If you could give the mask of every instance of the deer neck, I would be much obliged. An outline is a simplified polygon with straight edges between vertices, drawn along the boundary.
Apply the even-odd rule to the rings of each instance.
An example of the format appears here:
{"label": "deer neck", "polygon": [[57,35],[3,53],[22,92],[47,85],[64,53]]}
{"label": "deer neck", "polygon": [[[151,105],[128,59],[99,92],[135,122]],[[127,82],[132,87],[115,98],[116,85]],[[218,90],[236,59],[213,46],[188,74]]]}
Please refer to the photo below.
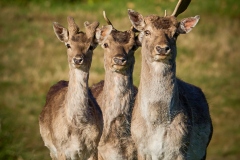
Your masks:
{"label": "deer neck", "polygon": [[132,69],[128,70],[126,74],[122,74],[111,71],[110,70],[106,70],[104,87],[103,90],[103,100],[102,104],[104,120],[104,125],[105,131],[109,129],[111,124],[117,117],[122,116],[126,117],[129,121],[130,119],[131,107],[133,103],[133,97],[134,91],[132,75]]}
{"label": "deer neck", "polygon": [[176,75],[176,65],[175,61],[167,63],[157,62],[151,62],[146,61],[143,56],[142,64],[142,68],[140,81],[139,92],[139,96],[138,98],[142,114],[145,119],[152,124],[163,123],[169,123],[174,114],[178,112],[178,103],[179,103],[177,82]]}
{"label": "deer neck", "polygon": [[68,89],[66,96],[65,105],[66,107],[68,120],[72,122],[77,126],[79,126],[80,123],[84,123],[88,121],[88,83],[89,73],[87,72],[85,72],[79,69],[76,69],[70,68],[69,78],[69,82]]}

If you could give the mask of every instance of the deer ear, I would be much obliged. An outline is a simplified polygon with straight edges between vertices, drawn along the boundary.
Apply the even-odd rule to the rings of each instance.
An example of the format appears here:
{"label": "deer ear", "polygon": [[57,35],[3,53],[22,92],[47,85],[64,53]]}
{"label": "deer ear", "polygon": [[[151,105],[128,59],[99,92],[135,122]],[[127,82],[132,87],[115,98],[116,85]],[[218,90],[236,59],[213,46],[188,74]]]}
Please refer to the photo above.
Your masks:
{"label": "deer ear", "polygon": [[95,31],[96,33],[96,29],[99,25],[99,22],[96,22],[90,23],[87,21],[83,23],[85,24],[84,25],[86,29],[86,33],[87,37],[91,38],[94,37]]}
{"label": "deer ear", "polygon": [[109,36],[113,28],[112,29],[112,25],[105,25],[107,26],[103,26],[102,28],[97,28],[95,38],[96,36],[96,38],[98,42],[99,44],[100,42],[100,44],[104,42],[108,36],[108,34]]}
{"label": "deer ear", "polygon": [[133,11],[135,10],[129,9],[128,8],[128,13],[130,21],[136,30],[137,29],[139,31],[143,31],[145,26],[145,22],[143,16],[137,12]]}
{"label": "deer ear", "polygon": [[178,33],[183,34],[189,33],[192,29],[194,27],[195,27],[198,22],[200,18],[200,16],[196,15],[198,16],[186,18],[182,20],[181,20],[180,24],[178,28]]}
{"label": "deer ear", "polygon": [[56,35],[58,39],[62,42],[67,42],[69,37],[69,33],[67,29],[60,25],[59,23],[55,22],[53,24],[53,28]]}

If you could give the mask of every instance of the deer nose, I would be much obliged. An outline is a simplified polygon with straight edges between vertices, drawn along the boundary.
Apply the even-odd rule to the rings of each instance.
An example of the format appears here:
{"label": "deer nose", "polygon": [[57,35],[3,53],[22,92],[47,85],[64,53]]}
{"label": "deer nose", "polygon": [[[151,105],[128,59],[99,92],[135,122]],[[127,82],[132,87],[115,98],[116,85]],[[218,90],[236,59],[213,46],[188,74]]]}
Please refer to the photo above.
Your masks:
{"label": "deer nose", "polygon": [[114,57],[113,60],[115,64],[120,65],[125,65],[127,61],[128,60],[124,57]]}
{"label": "deer nose", "polygon": [[160,54],[168,54],[170,50],[170,47],[167,45],[162,46],[158,45],[156,47],[156,51]]}
{"label": "deer nose", "polygon": [[73,60],[74,64],[79,65],[81,65],[83,62],[83,57],[74,57]]}

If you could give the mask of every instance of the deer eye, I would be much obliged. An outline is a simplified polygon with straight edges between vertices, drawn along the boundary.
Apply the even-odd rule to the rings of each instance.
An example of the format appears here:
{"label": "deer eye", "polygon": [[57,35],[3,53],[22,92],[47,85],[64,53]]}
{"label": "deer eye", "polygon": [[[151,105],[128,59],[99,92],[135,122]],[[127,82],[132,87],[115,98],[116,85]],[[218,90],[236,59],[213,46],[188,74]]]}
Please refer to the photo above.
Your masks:
{"label": "deer eye", "polygon": [[103,44],[104,48],[108,48],[108,44],[106,43]]}
{"label": "deer eye", "polygon": [[145,36],[147,36],[151,34],[149,30],[145,30],[147,31],[144,31]]}
{"label": "deer eye", "polygon": [[70,44],[66,44],[66,46],[68,49],[71,48]]}

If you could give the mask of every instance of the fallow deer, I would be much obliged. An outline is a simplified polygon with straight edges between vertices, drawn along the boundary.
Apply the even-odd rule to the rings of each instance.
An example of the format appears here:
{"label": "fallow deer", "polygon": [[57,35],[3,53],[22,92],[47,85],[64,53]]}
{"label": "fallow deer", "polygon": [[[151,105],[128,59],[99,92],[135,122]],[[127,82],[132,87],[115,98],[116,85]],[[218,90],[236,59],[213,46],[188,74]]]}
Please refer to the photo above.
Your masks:
{"label": "fallow deer", "polygon": [[198,160],[206,158],[206,150],[211,138],[213,129],[207,101],[201,89],[191,84],[184,82],[176,77],[176,58],[177,54],[176,41],[179,34],[185,34],[191,31],[199,20],[200,16],[186,18],[178,22],[176,18],[179,14],[186,10],[191,0],[180,0],[171,16],[167,16],[161,17],[156,15],[152,15],[144,17],[130,8],[128,12],[132,25],[139,31],[139,39],[142,45],[141,54],[142,52],[142,60],[140,82],[139,88],[133,111],[131,127],[131,131],[133,139],[137,147],[138,159],[157,160],[180,160],[185,159],[190,160]]}
{"label": "fallow deer", "polygon": [[136,93],[137,93],[137,88],[134,87],[132,75],[135,61],[134,53],[138,46],[135,40],[136,40],[135,34],[132,30],[124,31],[119,31],[112,26],[112,24],[106,16],[104,11],[104,17],[109,25],[105,26],[96,30],[96,37],[100,44],[104,50],[104,60],[105,76],[105,80],[96,85],[92,87],[93,93],[102,111],[104,124],[103,131],[99,144],[98,148],[99,154],[99,159],[110,160],[132,160],[137,158],[136,149],[131,137],[130,130],[130,124],[132,109]]}
{"label": "fallow deer", "polygon": [[41,135],[46,146],[49,148],[52,159],[64,160],[67,159],[97,159],[98,154],[97,152],[97,148],[102,131],[102,118],[101,111],[91,93],[88,87],[89,70],[91,65],[93,52],[97,45],[95,37],[95,31],[99,24],[98,22],[88,23],[90,22],[85,22],[86,33],[80,31],[73,18],[68,16],[68,30],[55,21],[53,24],[53,29],[58,39],[66,44],[67,50],[68,62],[70,71],[69,72],[69,82],[65,81],[61,81],[51,87],[47,95],[46,103],[39,117],[40,131]]}

